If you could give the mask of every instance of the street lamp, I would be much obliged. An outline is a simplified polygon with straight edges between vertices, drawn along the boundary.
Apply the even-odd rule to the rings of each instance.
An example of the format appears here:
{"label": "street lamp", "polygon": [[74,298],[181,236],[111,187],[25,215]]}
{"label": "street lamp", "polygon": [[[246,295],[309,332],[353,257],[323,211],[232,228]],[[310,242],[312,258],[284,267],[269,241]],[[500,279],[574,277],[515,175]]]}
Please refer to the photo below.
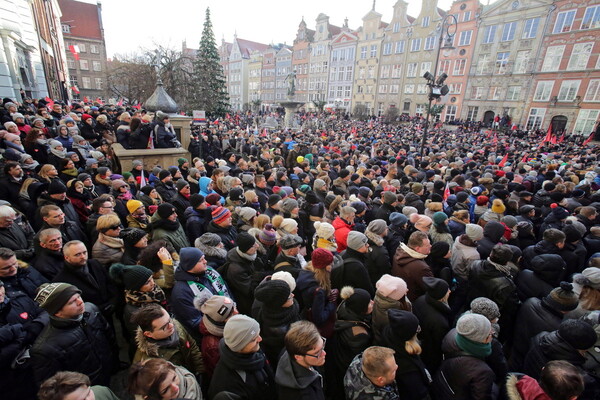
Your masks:
{"label": "street lamp", "polygon": [[[429,126],[429,120],[431,112],[431,105],[434,99],[438,100],[449,92],[449,87],[443,84],[448,76],[446,73],[441,73],[437,79],[428,70],[423,76],[427,81],[427,86],[429,87],[428,100],[429,100],[425,125],[423,132],[420,153],[423,158],[424,152],[425,144]],[[434,68],[432,69],[436,74],[439,61],[440,53],[442,48],[449,50],[455,49],[452,45],[454,36],[457,29],[457,18],[453,15],[447,15],[443,21],[441,26]]]}

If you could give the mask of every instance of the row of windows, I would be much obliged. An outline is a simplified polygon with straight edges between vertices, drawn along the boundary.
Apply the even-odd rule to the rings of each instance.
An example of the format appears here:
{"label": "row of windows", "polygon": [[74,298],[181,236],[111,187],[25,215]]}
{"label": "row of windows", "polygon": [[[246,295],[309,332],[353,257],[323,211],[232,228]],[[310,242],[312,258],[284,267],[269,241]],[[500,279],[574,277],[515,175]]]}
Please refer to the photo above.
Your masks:
{"label": "row of windows", "polygon": [[81,77],[81,88],[79,85],[78,78],[75,76],[70,76],[70,87],[76,87],[80,89],[90,89],[103,90],[103,82],[102,78],[94,78],[94,87],[92,87],[92,79],[89,77]]}
{"label": "row of windows", "polygon": [[[78,53],[87,53],[87,45],[84,43],[80,43],[72,42],[67,44],[69,45],[67,46],[74,46],[74,47]],[[100,54],[100,45],[91,44],[89,45],[90,49],[90,53],[95,54]]]}
{"label": "row of windows", "polygon": [[[578,135],[587,135],[594,130],[593,129],[600,114],[600,110],[595,110],[583,109],[579,111],[578,116],[573,130],[573,134]],[[546,111],[546,108],[530,108],[526,126],[527,129],[538,129],[542,126]]]}
{"label": "row of windows", "polygon": [[[482,42],[483,44],[494,43],[497,39],[497,33],[501,31],[500,41],[502,42],[511,41],[515,39],[518,26],[518,21],[514,21],[503,24],[501,30],[499,29],[500,25],[492,25],[484,27]],[[528,39],[535,38],[539,29],[540,18],[532,18],[525,21],[520,37],[522,39]]]}
{"label": "row of windows", "polygon": [[[577,70],[586,69],[588,62],[593,50],[594,42],[587,42],[585,43],[576,43],[573,47],[566,69],[567,71],[572,70]],[[548,46],[541,70],[543,72],[559,71],[566,45],[559,45],[557,46]],[[596,63],[595,69],[600,68],[600,56]]]}
{"label": "row of windows", "polygon": [[[81,59],[79,61],[79,69],[83,71],[91,70],[90,69],[89,60]],[[101,72],[102,70],[102,63],[99,61],[92,61],[92,70],[96,72]],[[76,69],[77,67],[77,63],[75,59],[69,58],[67,60],[68,68],[71,69]]]}
{"label": "row of windows", "polygon": [[[581,84],[581,80],[563,80],[556,98],[557,101],[573,101],[575,100]],[[533,99],[535,101],[549,101],[554,87],[555,81],[538,81]],[[582,101],[591,102],[600,102],[600,79],[590,80],[585,94]]]}
{"label": "row of windows", "polygon": [[[561,33],[569,32],[574,29],[575,23],[576,9],[558,13],[552,33],[556,34]],[[580,24],[580,30],[600,28],[600,5],[596,5],[587,8]]]}

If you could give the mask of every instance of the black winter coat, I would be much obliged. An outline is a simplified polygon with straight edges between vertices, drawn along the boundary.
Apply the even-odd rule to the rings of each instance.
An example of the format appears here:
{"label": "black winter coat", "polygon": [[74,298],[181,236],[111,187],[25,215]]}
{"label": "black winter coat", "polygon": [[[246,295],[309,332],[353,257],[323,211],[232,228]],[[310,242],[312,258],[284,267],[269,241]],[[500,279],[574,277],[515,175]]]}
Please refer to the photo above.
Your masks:
{"label": "black winter coat", "polygon": [[543,367],[548,361],[557,360],[562,360],[567,361],[576,366],[581,367],[585,362],[585,357],[581,355],[578,351],[565,341],[559,336],[557,330],[552,332],[542,332],[535,336],[531,341],[530,349],[525,358],[523,365],[522,372],[530,376],[535,379],[539,379]]}
{"label": "black winter coat", "polygon": [[558,255],[550,254],[536,256],[531,264],[531,269],[524,269],[516,276],[515,280],[518,295],[521,301],[524,301],[531,297],[541,298],[547,295],[553,289],[558,286],[565,273],[565,262]]}
{"label": "black winter coat", "polygon": [[313,369],[310,370],[300,365],[291,358],[287,352],[283,352],[276,373],[276,379],[278,398],[288,400],[324,400],[323,385],[323,380],[319,373]]}
{"label": "black winter coat", "polygon": [[64,264],[64,259],[62,251],[52,251],[41,247],[36,250],[36,255],[34,259],[30,264],[35,268],[48,279],[51,280],[59,273],[62,271]]}
{"label": "black winter coat", "polygon": [[87,375],[91,381],[92,385],[108,385],[113,370],[114,360],[111,345],[113,336],[107,323],[96,306],[86,302],[83,317],[80,321],[50,317],[50,323],[42,332],[31,349],[31,361],[34,373],[34,380],[38,385],[59,371],[77,371]]}
{"label": "black winter coat", "polygon": [[36,296],[38,287],[44,283],[49,281],[41,275],[36,269],[30,266],[18,267],[16,275],[8,277],[3,277],[2,280],[4,284],[6,293],[16,292],[21,291],[25,293],[29,298],[34,299]]}
{"label": "black winter coat", "polygon": [[226,227],[224,228],[217,225],[211,220],[208,224],[207,232],[215,233],[220,237],[225,249],[229,251],[236,246],[237,232],[234,226]]}
{"label": "black winter coat", "polygon": [[546,254],[558,254],[560,250],[557,246],[545,240],[542,240],[537,243],[524,249],[522,255],[521,268],[526,269],[531,269],[532,264],[531,263],[534,258],[539,255]]}
{"label": "black winter coat", "polygon": [[226,269],[223,276],[228,286],[236,301],[237,309],[241,314],[250,315],[254,298],[254,291],[260,282],[259,275],[263,267],[256,267],[255,263],[260,263],[258,256],[253,262],[242,257],[238,254],[237,247],[228,251]]}
{"label": "black winter coat", "polygon": [[494,221],[490,221],[485,225],[484,230],[484,237],[477,242],[477,250],[479,253],[482,260],[485,260],[491,253],[493,247],[500,242],[505,230],[504,225],[498,222]]}
{"label": "black winter coat", "polygon": [[360,353],[372,344],[372,333],[369,321],[369,316],[359,316],[346,307],[346,303],[344,302],[338,307],[337,314],[337,320],[334,327],[334,339],[332,345],[332,353],[331,357],[336,369],[336,375],[340,383],[350,364],[356,355]]}
{"label": "black winter coat", "polygon": [[370,239],[368,241],[369,246],[369,251],[366,255],[365,259],[365,263],[369,276],[371,284],[374,286],[379,279],[385,274],[391,274],[391,260],[387,249],[384,242],[380,247]]}
{"label": "black winter coat", "polygon": [[443,356],[441,345],[443,339],[450,329],[451,308],[448,305],[432,298],[428,293],[418,298],[413,304],[413,312],[418,319],[421,327],[421,331],[418,335],[421,342],[423,351],[420,356],[423,362],[430,371],[436,371],[441,363]]}
{"label": "black winter coat", "polygon": [[[373,299],[375,291],[365,264],[365,255],[347,247],[347,249],[341,253],[341,256],[344,261],[343,266],[341,266],[332,270],[331,279],[332,288],[340,290],[345,286],[351,286],[354,288],[360,288],[366,290],[370,294]],[[350,358],[348,365],[352,360]]]}
{"label": "black winter coat", "polygon": [[161,181],[156,181],[154,185],[155,189],[160,195],[163,201],[170,203],[177,194],[177,189],[175,185],[172,181],[165,182]]}

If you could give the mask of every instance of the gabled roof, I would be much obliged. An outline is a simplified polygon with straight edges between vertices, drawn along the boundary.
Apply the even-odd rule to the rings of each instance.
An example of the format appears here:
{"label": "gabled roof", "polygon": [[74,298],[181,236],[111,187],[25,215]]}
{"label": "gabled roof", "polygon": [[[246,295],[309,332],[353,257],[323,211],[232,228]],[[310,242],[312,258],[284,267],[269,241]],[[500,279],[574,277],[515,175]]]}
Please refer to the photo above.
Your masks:
{"label": "gabled roof", "polygon": [[243,39],[238,38],[234,40],[236,40],[238,44],[242,57],[248,58],[252,52],[256,51],[260,52],[264,52],[269,46],[268,45]]}
{"label": "gabled roof", "polygon": [[329,33],[333,36],[338,34],[341,32],[342,28],[328,23],[328,29]]}

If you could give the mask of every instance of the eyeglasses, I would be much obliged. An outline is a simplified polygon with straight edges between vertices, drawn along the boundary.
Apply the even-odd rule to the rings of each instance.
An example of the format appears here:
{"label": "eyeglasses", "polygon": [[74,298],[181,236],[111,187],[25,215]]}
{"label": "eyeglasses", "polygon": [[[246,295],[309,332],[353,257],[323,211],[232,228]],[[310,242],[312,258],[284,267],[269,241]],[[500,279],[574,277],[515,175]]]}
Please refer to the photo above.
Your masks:
{"label": "eyeglasses", "polygon": [[108,228],[109,229],[116,230],[121,229],[124,227],[120,224],[116,225],[114,225]]}
{"label": "eyeglasses", "polygon": [[323,346],[316,355],[306,353],[304,356],[313,357],[313,358],[317,358],[321,357],[325,349],[326,341],[327,339],[323,337],[322,338],[323,342]]}
{"label": "eyeglasses", "polygon": [[173,319],[170,317],[168,322],[158,329],[166,332],[168,330],[169,326],[169,325],[173,324]]}

